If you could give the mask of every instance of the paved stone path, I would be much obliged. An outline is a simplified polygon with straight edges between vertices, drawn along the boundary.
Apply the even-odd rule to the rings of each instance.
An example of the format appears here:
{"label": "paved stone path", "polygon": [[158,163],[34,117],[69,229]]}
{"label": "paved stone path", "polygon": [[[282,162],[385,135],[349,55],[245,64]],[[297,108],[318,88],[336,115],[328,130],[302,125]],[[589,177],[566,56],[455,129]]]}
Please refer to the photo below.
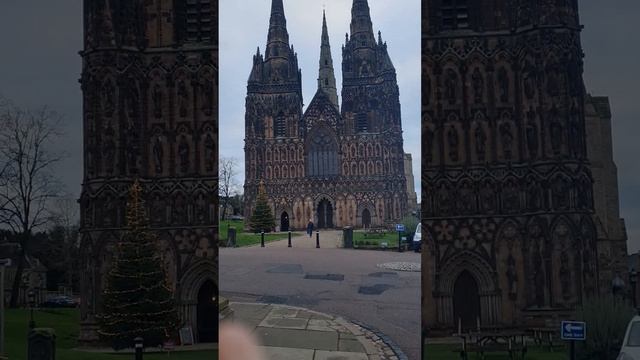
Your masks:
{"label": "paved stone path", "polygon": [[[342,247],[342,231],[336,230],[319,230],[320,240],[320,248],[338,248]],[[292,237],[292,247],[299,248],[316,248],[316,232],[314,231],[312,238],[307,234]],[[272,248],[277,248],[288,247],[288,239],[284,239],[265,243],[265,247]],[[253,247],[260,247],[260,244],[250,246]]]}
{"label": "paved stone path", "polygon": [[376,335],[365,329],[340,317],[333,316],[297,307],[277,305],[235,302],[229,304],[233,312],[233,321],[237,322],[249,327],[259,339],[267,360],[397,360],[398,358],[390,347]]}

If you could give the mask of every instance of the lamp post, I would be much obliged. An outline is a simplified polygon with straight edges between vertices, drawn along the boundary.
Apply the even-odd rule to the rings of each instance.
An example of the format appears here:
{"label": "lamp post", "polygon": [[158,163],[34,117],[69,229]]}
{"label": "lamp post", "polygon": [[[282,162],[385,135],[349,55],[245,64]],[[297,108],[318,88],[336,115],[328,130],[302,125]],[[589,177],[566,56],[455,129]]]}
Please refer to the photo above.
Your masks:
{"label": "lamp post", "polygon": [[0,356],[4,355],[4,348],[5,326],[5,310],[4,312],[5,296],[4,284],[5,274],[5,267],[11,266],[11,259],[0,259]]}
{"label": "lamp post", "polygon": [[28,298],[28,302],[30,309],[30,315],[29,328],[34,330],[35,326],[34,316],[35,298],[35,292],[31,289],[30,289],[27,294]]}

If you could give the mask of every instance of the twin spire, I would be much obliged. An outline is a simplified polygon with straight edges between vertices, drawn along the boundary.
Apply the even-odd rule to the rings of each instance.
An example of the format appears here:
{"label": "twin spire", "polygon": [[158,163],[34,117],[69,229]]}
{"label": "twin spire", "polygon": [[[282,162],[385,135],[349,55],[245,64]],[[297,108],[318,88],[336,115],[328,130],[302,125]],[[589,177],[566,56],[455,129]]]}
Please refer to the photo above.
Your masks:
{"label": "twin spire", "polygon": [[[270,21],[265,60],[280,57],[287,57],[290,49],[289,40],[286,24],[286,19],[284,11],[283,0],[272,0]],[[333,65],[325,12],[323,10],[323,17],[318,84],[318,89],[323,90],[327,95],[333,104],[338,108],[338,99],[336,81]],[[367,0],[353,0],[352,8],[351,35],[352,39],[357,38],[366,41],[366,45],[373,46],[376,40],[373,31],[369,8]]]}
{"label": "twin spire", "polygon": [[321,47],[319,68],[318,89],[323,90],[327,95],[332,104],[338,109],[338,97],[337,92],[336,79],[334,74],[333,61],[332,59],[325,12],[323,10],[323,20],[321,42]]}

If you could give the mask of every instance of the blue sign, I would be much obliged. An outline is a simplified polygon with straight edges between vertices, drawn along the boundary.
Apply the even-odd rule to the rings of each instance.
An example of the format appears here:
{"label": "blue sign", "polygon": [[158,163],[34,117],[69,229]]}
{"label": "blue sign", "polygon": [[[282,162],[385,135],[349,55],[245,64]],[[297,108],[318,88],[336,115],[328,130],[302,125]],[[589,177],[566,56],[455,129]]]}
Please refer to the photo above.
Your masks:
{"label": "blue sign", "polygon": [[396,224],[396,231],[399,232],[404,232],[405,230],[405,226],[402,224]]}
{"label": "blue sign", "polygon": [[584,341],[586,338],[586,322],[566,321],[561,321],[561,340]]}

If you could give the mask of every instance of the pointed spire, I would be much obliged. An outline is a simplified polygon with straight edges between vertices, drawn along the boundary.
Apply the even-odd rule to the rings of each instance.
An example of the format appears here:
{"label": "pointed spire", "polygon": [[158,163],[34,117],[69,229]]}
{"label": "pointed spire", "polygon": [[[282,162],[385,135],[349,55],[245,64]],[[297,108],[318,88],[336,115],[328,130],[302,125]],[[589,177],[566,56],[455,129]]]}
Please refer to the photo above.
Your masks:
{"label": "pointed spire", "polygon": [[337,109],[338,107],[338,100],[336,82],[334,71],[329,38],[325,11],[323,11],[323,20],[321,42],[321,48],[319,68],[318,88],[324,91]]}
{"label": "pointed spire", "polygon": [[268,36],[267,45],[265,52],[265,56],[267,60],[273,57],[287,57],[289,50],[289,36],[287,31],[285,14],[284,11],[283,0],[272,0],[272,4]]}
{"label": "pointed spire", "polygon": [[351,40],[358,39],[359,44],[360,46],[364,40],[366,46],[375,46],[375,36],[374,36],[369,6],[367,0],[353,0],[352,10],[351,31]]}

